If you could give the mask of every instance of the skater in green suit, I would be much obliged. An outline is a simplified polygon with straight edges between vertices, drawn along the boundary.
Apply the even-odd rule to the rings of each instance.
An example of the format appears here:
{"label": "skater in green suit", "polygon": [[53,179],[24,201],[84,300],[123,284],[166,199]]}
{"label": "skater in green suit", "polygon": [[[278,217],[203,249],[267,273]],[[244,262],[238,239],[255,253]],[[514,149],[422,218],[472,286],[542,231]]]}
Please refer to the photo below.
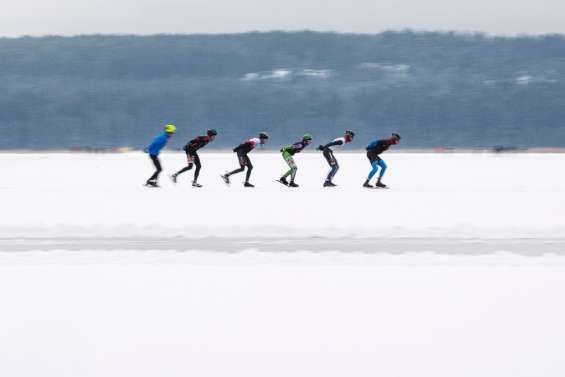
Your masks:
{"label": "skater in green suit", "polygon": [[[304,148],[310,144],[312,140],[312,136],[307,133],[303,136],[302,140],[290,145],[285,146],[281,150],[283,158],[288,165],[289,169],[278,181],[281,183],[290,187],[300,187],[294,182],[297,170],[297,167],[293,157],[295,154],[301,152]],[[290,182],[288,182],[286,178],[290,175]]]}

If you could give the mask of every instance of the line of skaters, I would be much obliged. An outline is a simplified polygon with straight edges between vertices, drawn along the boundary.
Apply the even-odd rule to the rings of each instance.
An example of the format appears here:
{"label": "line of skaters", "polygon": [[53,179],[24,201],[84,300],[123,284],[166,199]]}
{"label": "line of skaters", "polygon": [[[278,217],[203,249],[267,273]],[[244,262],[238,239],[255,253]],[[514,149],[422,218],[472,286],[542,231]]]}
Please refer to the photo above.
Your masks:
{"label": "line of skaters", "polygon": [[[367,157],[371,165],[371,170],[362,186],[366,188],[387,188],[382,179],[387,169],[386,163],[381,159],[380,154],[388,150],[390,146],[398,144],[401,138],[399,134],[393,133],[389,138],[371,141],[366,147]],[[187,165],[169,177],[176,184],[180,175],[194,168],[194,173],[192,187],[203,187],[197,182],[202,165],[197,151],[216,139],[218,132],[214,129],[208,129],[206,135],[196,137],[188,142],[184,147],[187,159]],[[262,132],[257,137],[246,140],[232,150],[237,156],[239,167],[230,172],[221,175],[222,180],[230,186],[230,176],[244,172],[247,167],[244,187],[255,187],[250,181],[253,165],[248,155],[258,145],[264,145],[269,141],[268,133]],[[280,149],[283,158],[289,168],[277,181],[288,187],[300,187],[295,181],[298,168],[293,156],[312,143],[313,138],[311,134],[305,133],[300,141],[287,145]],[[167,124],[162,133],[158,135],[144,151],[148,154],[156,169],[152,176],[145,182],[147,187],[159,187],[158,181],[162,168],[159,158],[159,154],[176,131],[175,125]],[[346,130],[344,135],[318,147],[329,165],[330,169],[322,187],[335,187],[333,180],[339,168],[338,162],[334,155],[334,149],[338,148],[353,141],[355,134],[352,130]],[[371,179],[378,174],[375,186],[371,185]]]}

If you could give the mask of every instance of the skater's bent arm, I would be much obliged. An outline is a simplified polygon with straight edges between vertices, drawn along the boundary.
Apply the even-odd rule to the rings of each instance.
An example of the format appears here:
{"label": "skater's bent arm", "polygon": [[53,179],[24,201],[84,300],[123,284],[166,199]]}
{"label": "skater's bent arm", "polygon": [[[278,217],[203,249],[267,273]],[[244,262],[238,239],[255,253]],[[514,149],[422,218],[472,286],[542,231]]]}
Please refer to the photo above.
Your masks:
{"label": "skater's bent arm", "polygon": [[320,145],[321,149],[320,147],[319,149],[323,150],[328,148],[332,146],[341,145],[343,144],[343,141],[341,140],[335,140],[329,143],[324,146]]}

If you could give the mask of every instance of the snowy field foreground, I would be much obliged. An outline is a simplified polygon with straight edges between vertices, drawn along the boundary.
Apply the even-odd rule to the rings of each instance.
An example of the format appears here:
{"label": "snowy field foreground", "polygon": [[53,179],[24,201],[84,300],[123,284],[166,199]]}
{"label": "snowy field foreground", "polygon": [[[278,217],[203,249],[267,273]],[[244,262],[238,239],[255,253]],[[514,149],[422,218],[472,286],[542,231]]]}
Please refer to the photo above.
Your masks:
{"label": "snowy field foreground", "polygon": [[[360,187],[370,166],[363,154],[337,154],[341,167],[334,190],[320,187],[328,168],[319,153],[297,155],[299,189],[291,190],[274,181],[286,167],[278,154],[253,152],[255,189],[243,189],[237,176],[229,189],[218,176],[237,164],[233,154],[203,153],[202,190],[190,187],[191,171],[175,186],[163,174],[161,190],[141,186],[153,168],[142,153],[107,155],[73,154],[0,154],[2,213],[0,231],[0,376],[137,376],[223,376],[268,377],[308,376],[561,377],[565,375],[565,304],[563,298],[565,283],[565,155],[415,154],[385,154],[390,169],[385,180],[392,190],[368,190]],[[185,160],[181,153],[167,153],[162,156],[166,174],[180,168]]]}
{"label": "snowy field foreground", "polygon": [[562,377],[565,373],[563,353],[565,346],[564,305],[565,265],[562,256],[527,257],[508,254],[473,256],[443,256],[430,253],[395,255],[332,252],[320,253],[244,253],[83,251],[79,252],[54,252],[0,253],[0,376],[106,377],[205,376],[285,377],[289,376],[362,377],[385,376],[405,377],[422,376]]}

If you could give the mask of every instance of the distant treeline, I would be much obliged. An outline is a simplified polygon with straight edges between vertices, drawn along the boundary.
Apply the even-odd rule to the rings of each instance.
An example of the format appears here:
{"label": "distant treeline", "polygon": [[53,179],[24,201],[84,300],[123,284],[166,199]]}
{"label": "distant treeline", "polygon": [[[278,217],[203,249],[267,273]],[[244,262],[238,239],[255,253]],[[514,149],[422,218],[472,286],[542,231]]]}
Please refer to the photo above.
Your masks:
{"label": "distant treeline", "polygon": [[306,132],[312,133],[317,143],[339,136],[344,129],[354,129],[359,137],[355,146],[362,148],[367,140],[397,132],[403,136],[403,147],[546,146],[565,146],[565,38],[561,36],[503,38],[449,33],[419,33],[407,31],[367,35],[303,32],[279,32],[224,35],[92,36],[0,39],[0,149],[43,149],[47,148],[145,146],[166,122],[176,124],[180,132],[171,144],[177,147],[208,128],[216,128],[220,134],[210,148],[230,147],[262,130],[270,132],[273,148],[293,141]]}

